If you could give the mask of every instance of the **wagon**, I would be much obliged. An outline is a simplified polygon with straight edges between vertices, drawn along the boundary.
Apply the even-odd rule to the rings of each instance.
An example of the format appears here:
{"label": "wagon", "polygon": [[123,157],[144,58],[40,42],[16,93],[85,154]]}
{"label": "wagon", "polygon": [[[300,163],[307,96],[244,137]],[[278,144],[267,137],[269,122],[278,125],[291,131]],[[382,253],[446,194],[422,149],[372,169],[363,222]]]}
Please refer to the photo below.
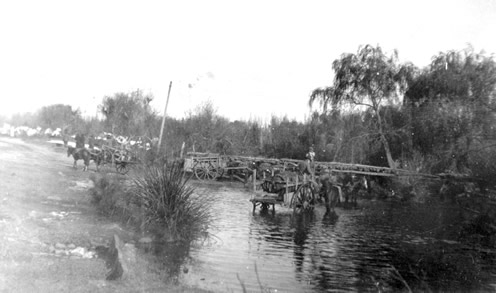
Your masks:
{"label": "wagon", "polygon": [[111,167],[115,167],[116,171],[121,174],[127,174],[132,166],[138,164],[139,162],[136,154],[129,150],[117,148],[105,145],[103,145],[101,150],[98,155],[100,158],[100,165],[108,165]]}
{"label": "wagon", "polygon": [[[261,185],[262,191],[269,194],[255,196],[251,200],[253,204],[253,209],[255,212],[256,206],[260,205],[262,209],[267,208],[271,205],[274,210],[274,203],[284,203],[290,207],[296,213],[313,210],[318,195],[318,191],[313,183],[293,173],[284,175],[278,174],[264,179]],[[289,180],[289,178],[296,178],[296,180]]]}
{"label": "wagon", "polygon": [[193,173],[196,178],[200,180],[215,180],[227,175],[232,179],[237,179],[241,181],[246,181],[246,175],[249,171],[249,163],[245,161],[235,160],[228,156],[222,156],[218,154],[193,152],[188,154],[188,156],[185,160],[185,171]]}
{"label": "wagon", "polygon": [[257,170],[256,175],[258,179],[262,179],[274,174],[275,170],[283,168],[279,160],[259,157],[232,156],[226,155],[221,155],[213,153],[208,153],[190,152],[185,160],[185,171],[193,173],[196,178],[200,180],[216,180],[225,177],[238,180],[245,183],[250,180],[252,175],[256,172],[253,170]]}

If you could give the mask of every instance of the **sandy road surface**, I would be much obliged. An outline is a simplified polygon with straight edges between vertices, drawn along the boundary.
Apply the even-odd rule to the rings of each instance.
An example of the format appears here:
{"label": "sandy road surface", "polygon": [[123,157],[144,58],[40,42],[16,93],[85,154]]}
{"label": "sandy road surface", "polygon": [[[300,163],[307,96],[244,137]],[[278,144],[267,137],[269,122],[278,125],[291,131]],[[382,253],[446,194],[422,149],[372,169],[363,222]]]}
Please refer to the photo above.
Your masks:
{"label": "sandy road surface", "polygon": [[[154,279],[106,281],[105,277],[108,270],[103,260],[96,257],[89,258],[97,245],[107,245],[114,233],[122,235],[127,233],[118,225],[98,216],[91,205],[88,189],[91,184],[89,177],[95,168],[92,162],[89,173],[72,169],[72,158],[67,158],[64,148],[42,143],[27,143],[17,139],[0,137],[0,292],[109,292],[168,291],[163,282]],[[70,253],[73,247],[84,248],[87,253],[85,257]],[[83,167],[80,160],[78,165]]]}

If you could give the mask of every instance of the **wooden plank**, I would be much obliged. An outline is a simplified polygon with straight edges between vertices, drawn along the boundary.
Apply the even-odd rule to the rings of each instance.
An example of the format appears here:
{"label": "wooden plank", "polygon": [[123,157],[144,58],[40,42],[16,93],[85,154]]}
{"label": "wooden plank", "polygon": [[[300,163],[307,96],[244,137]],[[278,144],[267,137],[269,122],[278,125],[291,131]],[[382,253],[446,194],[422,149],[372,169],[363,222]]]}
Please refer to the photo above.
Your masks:
{"label": "wooden plank", "polygon": [[249,200],[252,202],[255,203],[275,204],[277,203],[277,196],[268,195],[264,195],[262,196],[257,196]]}
{"label": "wooden plank", "polygon": [[396,176],[396,174],[384,173],[370,172],[360,171],[342,170],[333,170],[334,172],[345,173],[357,174],[364,175],[378,176],[391,177]]}
{"label": "wooden plank", "polygon": [[240,166],[238,167],[226,167],[223,169],[228,170],[242,170],[249,169],[245,166]]}
{"label": "wooden plank", "polygon": [[188,152],[187,154],[188,156],[192,156],[196,158],[199,157],[218,157],[221,155],[217,153],[211,153],[195,152]]}

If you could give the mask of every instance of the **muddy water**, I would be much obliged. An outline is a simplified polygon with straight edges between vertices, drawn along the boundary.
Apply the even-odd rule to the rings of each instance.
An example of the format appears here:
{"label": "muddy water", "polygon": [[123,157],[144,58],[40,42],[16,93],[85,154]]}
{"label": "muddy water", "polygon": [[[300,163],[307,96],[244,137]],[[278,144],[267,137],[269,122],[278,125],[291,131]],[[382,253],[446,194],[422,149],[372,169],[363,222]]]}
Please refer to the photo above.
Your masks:
{"label": "muddy water", "polygon": [[194,245],[189,248],[189,255],[181,266],[188,268],[188,272],[179,276],[180,282],[217,292],[242,292],[244,288],[248,292],[298,292],[391,291],[406,290],[406,283],[412,288],[435,290],[496,290],[496,262],[492,251],[482,255],[449,238],[441,232],[452,223],[456,222],[457,212],[445,206],[420,206],[374,202],[362,203],[359,209],[336,209],[337,217],[325,215],[323,208],[318,208],[310,215],[294,216],[290,210],[277,206],[275,214],[257,211],[253,214],[249,193],[233,187],[217,186],[196,186],[199,194],[212,194],[218,199],[212,204],[216,218],[212,232],[216,236],[202,245]]}

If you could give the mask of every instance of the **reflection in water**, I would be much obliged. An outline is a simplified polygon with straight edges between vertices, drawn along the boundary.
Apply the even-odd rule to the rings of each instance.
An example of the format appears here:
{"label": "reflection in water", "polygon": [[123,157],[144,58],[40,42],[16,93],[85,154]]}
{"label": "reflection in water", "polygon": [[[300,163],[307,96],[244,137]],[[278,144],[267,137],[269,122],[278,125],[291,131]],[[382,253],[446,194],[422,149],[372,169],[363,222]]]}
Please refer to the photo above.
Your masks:
{"label": "reflection in water", "polygon": [[190,245],[186,243],[179,244],[175,243],[161,242],[159,243],[155,242],[151,247],[143,247],[137,246],[150,253],[154,256],[154,261],[158,269],[164,272],[171,282],[176,282],[179,280],[182,270],[183,265],[188,262],[189,255],[190,249]]}
{"label": "reflection in water", "polygon": [[[184,283],[217,292],[242,292],[241,281],[248,292],[280,292],[319,292],[368,291],[377,292],[379,288],[389,291],[405,290],[404,281],[419,290],[451,290],[461,288],[468,290],[480,290],[489,288],[495,281],[494,253],[479,257],[472,249],[468,255],[458,243],[448,245],[435,239],[446,237],[441,232],[446,223],[453,223],[453,219],[445,220],[458,214],[444,207],[407,205],[399,205],[387,203],[368,203],[358,210],[337,209],[335,214],[326,214],[324,208],[317,207],[313,213],[293,215],[292,211],[276,205],[276,213],[262,211],[252,213],[252,205],[248,200],[251,194],[238,190],[224,187],[210,188],[199,187],[198,192],[214,194],[218,200],[213,203],[215,219],[214,241],[207,245],[191,246],[188,252],[174,256],[161,252],[176,266],[171,272],[177,274]],[[188,260],[189,273],[181,273],[180,262]],[[467,254],[471,259],[468,265]]]}
{"label": "reflection in water", "polygon": [[296,266],[296,272],[299,273],[303,272],[303,263],[305,258],[306,242],[311,225],[315,217],[314,212],[304,212],[302,213],[293,215],[291,222],[295,229],[293,238],[295,245],[293,249],[294,258],[294,262]]}

